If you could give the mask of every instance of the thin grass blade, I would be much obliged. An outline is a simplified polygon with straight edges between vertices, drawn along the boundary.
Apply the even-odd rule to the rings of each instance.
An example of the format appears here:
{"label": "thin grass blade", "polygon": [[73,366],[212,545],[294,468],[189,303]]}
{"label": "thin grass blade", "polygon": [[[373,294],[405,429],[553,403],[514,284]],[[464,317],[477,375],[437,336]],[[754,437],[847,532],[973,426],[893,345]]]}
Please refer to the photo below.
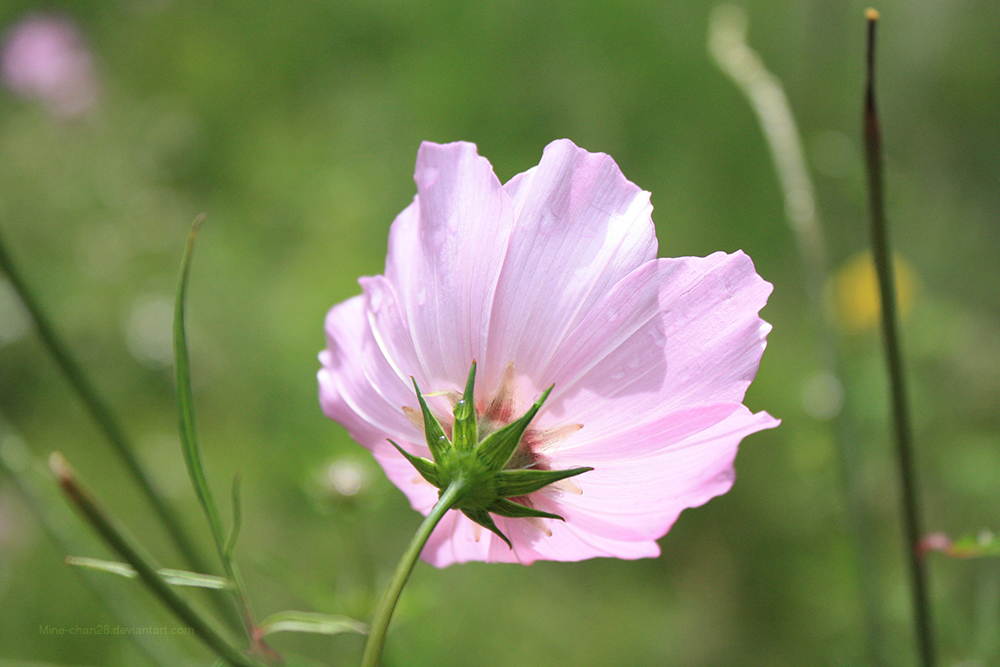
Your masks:
{"label": "thin grass blade", "polygon": [[344,616],[294,611],[286,611],[273,614],[262,621],[259,628],[262,634],[266,635],[278,632],[300,632],[318,634],[333,635],[351,632],[361,634],[367,634],[368,626],[360,621]]}
{"label": "thin grass blade", "polygon": [[[232,583],[222,577],[166,568],[161,568],[156,571],[164,580],[173,585],[215,589],[232,589]],[[67,564],[107,573],[114,574],[132,579],[139,577],[137,570],[125,563],[86,557],[67,556],[64,560]]]}
{"label": "thin grass blade", "polygon": [[226,539],[220,517],[205,475],[194,423],[193,402],[185,325],[185,302],[191,262],[195,240],[202,221],[200,216],[193,224],[183,257],[176,296],[173,336],[180,436],[185,463],[195,492],[204,511],[220,555],[224,559]]}

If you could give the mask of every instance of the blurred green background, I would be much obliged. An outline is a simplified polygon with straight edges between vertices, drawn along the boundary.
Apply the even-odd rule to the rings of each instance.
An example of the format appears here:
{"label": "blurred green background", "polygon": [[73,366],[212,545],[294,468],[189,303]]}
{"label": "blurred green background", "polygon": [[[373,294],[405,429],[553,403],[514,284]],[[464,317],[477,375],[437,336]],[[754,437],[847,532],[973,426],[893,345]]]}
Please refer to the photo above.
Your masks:
{"label": "blurred green background", "polygon": [[[0,7],[0,31],[39,11],[74,22],[91,56],[95,90],[85,108],[70,113],[7,88],[0,90],[0,228],[10,251],[160,482],[210,554],[209,536],[186,478],[176,434],[169,342],[172,291],[188,227],[198,213],[207,214],[193,268],[189,320],[197,415],[209,479],[228,517],[228,488],[234,473],[243,477],[244,528],[236,551],[259,616],[290,608],[367,617],[419,519],[367,455],[319,411],[314,380],[329,306],[359,292],[355,278],[382,272],[388,226],[416,192],[411,175],[419,141],[472,140],[504,181],[537,163],[545,144],[561,136],[614,157],[628,178],[651,192],[662,257],[745,249],[775,290],[762,316],[775,326],[747,405],[784,419],[780,428],[750,436],[741,448],[734,491],[682,516],[656,560],[417,567],[388,643],[386,665],[909,665],[915,663],[879,333],[861,317],[867,283],[844,268],[869,243],[860,128],[865,4],[850,2],[772,0],[746,5],[750,44],[782,81],[800,127],[825,228],[832,292],[842,295],[837,333],[844,404],[828,380],[823,329],[807,296],[803,268],[765,141],[747,101],[713,63],[705,46],[712,2],[515,2],[71,0],[43,3],[6,0]],[[904,328],[926,529],[956,536],[1000,527],[1000,110],[1000,3],[891,0],[881,5],[879,68],[892,237],[912,279]],[[149,626],[134,610],[119,618],[93,593],[9,475],[0,475],[0,661],[108,665],[153,665],[150,656],[124,636],[47,636],[40,627]],[[0,280],[0,451],[9,467],[61,450],[108,506],[166,566],[182,564],[131,481],[34,335],[7,283]],[[1000,563],[994,559],[955,560],[935,553],[928,558],[942,665],[1000,665]],[[276,635],[271,644],[282,653],[334,665],[358,664],[362,638]],[[148,605],[165,626],[178,627],[137,583],[96,576],[119,600]],[[212,660],[196,641],[185,637],[176,650],[205,666]],[[847,441],[854,492],[846,495],[840,441]],[[50,520],[57,531],[87,534],[72,516]],[[343,495],[334,481],[353,476],[362,482],[356,495]],[[175,638],[151,638],[154,652],[170,649]],[[83,556],[110,557],[99,547]]]}

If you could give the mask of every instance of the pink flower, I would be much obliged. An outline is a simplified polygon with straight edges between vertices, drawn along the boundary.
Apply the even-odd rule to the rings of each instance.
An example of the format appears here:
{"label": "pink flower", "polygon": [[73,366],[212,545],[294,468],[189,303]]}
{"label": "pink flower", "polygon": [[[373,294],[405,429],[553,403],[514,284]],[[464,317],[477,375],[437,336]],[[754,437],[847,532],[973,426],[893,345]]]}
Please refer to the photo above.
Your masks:
{"label": "pink flower", "polygon": [[5,34],[0,61],[3,83],[22,97],[39,100],[57,116],[75,116],[93,106],[97,97],[97,88],[91,56],[74,24],[65,19],[38,14],[23,19]]}
{"label": "pink flower", "polygon": [[457,511],[450,511],[433,532],[421,557],[438,567],[471,560],[531,563],[539,559],[572,561],[601,556],[632,559],[659,555],[657,540],[667,532],[682,511],[728,491],[734,480],[733,462],[742,437],[780,423],[765,412],[753,414],[741,402],[758,368],[770,326],[757,316],[771,290],[743,252],[659,260],[648,194],[626,180],[609,155],[588,153],[565,139],[548,145],[539,165],[502,185],[472,143],[422,144],[415,171],[418,195],[391,226],[385,274],[359,280],[363,293],[332,308],[326,319],[327,349],[320,354],[319,399],[326,415],[344,425],[354,439],[369,449],[416,509],[427,515],[439,493],[388,440],[415,456],[431,459],[413,381],[450,437],[454,403],[461,397],[473,360],[478,364],[474,395],[480,435],[521,417],[550,385],[554,387],[518,444],[516,465],[547,470],[594,468],[513,500],[563,519],[491,517],[513,546]]}

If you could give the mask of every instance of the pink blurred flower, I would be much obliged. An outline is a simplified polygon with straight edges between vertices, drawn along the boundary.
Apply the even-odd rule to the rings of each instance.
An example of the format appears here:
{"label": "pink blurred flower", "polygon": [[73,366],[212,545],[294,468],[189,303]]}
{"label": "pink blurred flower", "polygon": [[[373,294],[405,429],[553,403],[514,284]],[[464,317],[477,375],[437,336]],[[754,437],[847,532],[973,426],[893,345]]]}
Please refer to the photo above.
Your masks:
{"label": "pink blurred flower", "polygon": [[65,116],[79,115],[94,105],[97,98],[97,88],[91,56],[74,24],[68,20],[34,13],[8,30],[4,37],[0,62],[3,83],[21,97],[40,101],[56,115]]}
{"label": "pink blurred flower", "polygon": [[354,439],[369,449],[416,509],[427,515],[439,494],[387,440],[391,439],[412,454],[430,459],[411,375],[444,428],[450,430],[453,403],[461,396],[472,361],[479,363],[474,402],[480,419],[506,423],[522,415],[549,385],[555,386],[522,438],[516,459],[542,469],[594,468],[515,500],[566,520],[492,516],[513,547],[457,511],[449,512],[433,532],[421,557],[438,567],[471,560],[531,563],[539,559],[574,561],[602,555],[630,559],[659,555],[657,542],[685,508],[697,506],[731,489],[737,446],[744,436],[780,423],[765,412],[753,414],[741,402],[758,368],[770,326],[757,316],[771,290],[743,252],[659,260],[648,194],[626,180],[609,155],[588,153],[565,139],[548,145],[539,165],[502,185],[472,143],[422,144],[415,171],[418,196],[391,226],[385,274],[359,279],[363,293],[332,308],[326,319],[327,349],[320,354],[319,397],[325,414],[345,426]]}

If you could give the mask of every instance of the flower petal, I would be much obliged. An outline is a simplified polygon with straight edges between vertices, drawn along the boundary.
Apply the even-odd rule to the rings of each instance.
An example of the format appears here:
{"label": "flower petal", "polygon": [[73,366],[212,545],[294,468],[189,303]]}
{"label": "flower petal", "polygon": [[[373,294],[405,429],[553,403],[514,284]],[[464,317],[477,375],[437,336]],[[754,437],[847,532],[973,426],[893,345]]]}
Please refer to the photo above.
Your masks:
{"label": "flower petal", "polygon": [[484,361],[484,378],[497,380],[506,364],[512,360],[521,369],[543,369],[567,334],[582,321],[592,306],[620,280],[656,255],[657,247],[648,194],[627,180],[608,155],[588,153],[565,139],[548,145],[538,166],[513,178],[504,187],[511,199],[516,222],[496,290],[490,326],[489,352]]}
{"label": "flower petal", "polygon": [[398,400],[396,389],[403,383],[381,353],[372,336],[366,320],[367,298],[363,295],[349,299],[330,310],[326,318],[327,348],[319,355],[322,367],[318,374],[321,407],[326,415],[344,425],[355,440],[370,449],[388,434],[394,438],[413,439],[413,428],[396,404]]}
{"label": "flower petal", "polygon": [[413,454],[428,458],[430,454],[419,431],[406,417],[401,407],[417,403],[408,377],[402,379],[383,354],[368,324],[371,308],[368,293],[350,299],[336,306],[328,313],[326,327],[328,346],[320,355],[322,367],[318,374],[321,407],[326,415],[344,426],[355,441],[369,449],[384,467],[406,465],[415,473],[412,467],[386,439],[391,437]]}
{"label": "flower petal", "polygon": [[576,446],[600,440],[634,424],[648,422],[691,406],[740,402],[759,365],[770,326],[757,316],[772,288],[757,275],[749,258],[740,251],[731,255],[716,253],[706,258],[661,259],[646,264],[615,286],[591,311],[559,349],[552,365],[540,375],[557,386],[538,425],[543,428],[570,415],[585,426],[566,446]]}
{"label": "flower petal", "polygon": [[[391,227],[385,277],[396,291],[421,371],[429,388],[435,389],[442,383],[463,382],[473,359],[481,358],[485,349],[495,288],[513,224],[511,204],[488,161],[478,155],[475,145],[467,143],[437,144],[425,143],[420,146],[415,174],[418,194],[413,203],[396,220]],[[417,375],[419,369],[413,368],[406,373]]]}
{"label": "flower petal", "polygon": [[[764,412],[753,414],[741,404],[728,418],[654,451],[656,443],[661,442],[665,430],[673,427],[671,417],[621,434],[621,439],[634,444],[637,450],[652,453],[630,457],[611,457],[595,466],[595,470],[577,478],[583,494],[564,494],[558,498],[558,511],[574,529],[626,541],[657,539],[666,533],[683,509],[698,506],[730,489],[735,477],[733,464],[740,441],[749,434],[777,426],[780,422]],[[577,465],[575,450],[567,452],[558,461],[559,466]]]}
{"label": "flower petal", "polygon": [[445,515],[435,528],[421,553],[421,558],[436,567],[442,568],[452,564],[473,561],[486,561],[490,543],[495,540],[507,550],[507,545],[487,530],[476,524],[456,510],[452,510]]}
{"label": "flower petal", "polygon": [[[562,521],[542,519],[543,527],[529,520],[494,517],[499,529],[511,539],[514,548],[509,548],[501,539],[475,524],[456,511],[448,513],[433,533],[421,555],[424,560],[438,568],[457,563],[473,561],[517,563],[528,565],[538,560],[576,561],[594,557],[616,557],[630,559],[658,556],[659,548],[655,541],[626,541],[605,537],[598,533],[579,530]],[[537,507],[546,511],[559,511],[561,505],[542,501]]]}
{"label": "flower petal", "polygon": [[[423,479],[411,464],[390,445],[386,446],[378,446],[373,449],[373,456],[385,471],[388,479],[405,494],[413,509],[424,515],[428,514],[438,499],[438,489]],[[412,444],[398,443],[409,451],[425,451],[424,457],[430,457],[426,447],[419,447]]]}
{"label": "flower petal", "polygon": [[[543,520],[550,536],[530,522],[496,517],[497,525],[514,542],[513,550],[487,533],[480,533],[461,515],[432,537],[423,557],[436,567],[472,560],[530,563],[539,559],[571,561],[597,557],[632,559],[658,556],[659,548],[655,541],[666,534],[684,508],[696,507],[729,490],[734,480],[733,463],[740,440],[753,432],[777,426],[779,422],[763,412],[753,415],[742,404],[713,406],[676,415],[622,433],[608,444],[609,454],[594,465],[596,469],[576,478],[583,494],[541,492],[530,496],[535,508],[562,516],[566,521]],[[595,461],[592,452],[571,451],[556,461],[558,468],[579,465],[582,460]]]}

